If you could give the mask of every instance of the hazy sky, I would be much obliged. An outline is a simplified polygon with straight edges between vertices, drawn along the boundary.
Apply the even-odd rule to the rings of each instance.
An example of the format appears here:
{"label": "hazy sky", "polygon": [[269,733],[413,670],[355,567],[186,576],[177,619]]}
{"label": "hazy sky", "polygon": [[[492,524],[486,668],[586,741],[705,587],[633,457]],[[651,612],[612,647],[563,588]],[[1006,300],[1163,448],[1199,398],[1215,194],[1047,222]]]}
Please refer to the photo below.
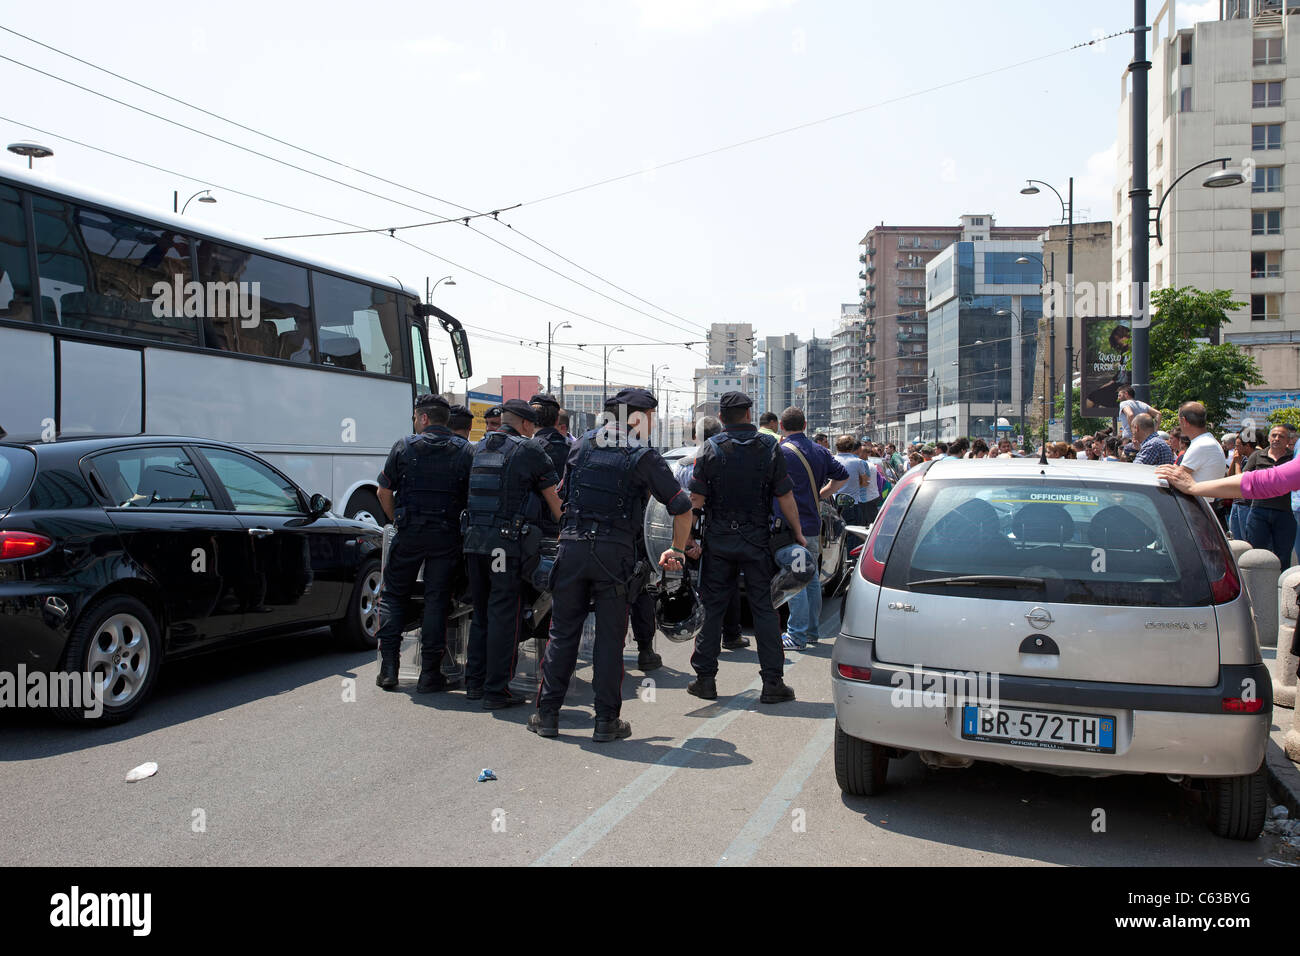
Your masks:
{"label": "hazy sky", "polygon": [[[284,241],[287,250],[321,255],[425,289],[425,277],[456,276],[434,299],[471,328],[477,382],[492,374],[546,374],[544,349],[499,343],[481,336],[545,341],[547,321],[573,323],[556,334],[555,368],[564,363],[570,383],[601,379],[600,343],[697,340],[710,321],[751,321],[760,335],[831,333],[842,302],[857,302],[859,239],[876,223],[949,224],[964,212],[993,213],[1003,225],[1055,222],[1060,209],[1051,195],[1019,196],[1025,176],[1064,184],[1075,175],[1078,219],[1109,217],[1120,79],[1133,45],[1128,37],[1014,66],[1129,27],[1133,6],[1125,0],[1067,4],[1017,0],[932,0],[929,4],[811,0],[627,0],[620,2],[343,3],[174,5],[147,17],[126,6],[78,2],[7,5],[1,25],[259,130],[414,189],[479,211],[526,203],[500,218],[397,233],[458,265],[454,267],[382,235]],[[223,145],[0,60],[0,130],[6,141],[33,138],[57,150],[43,168],[62,179],[170,211],[173,189],[185,196],[212,184],[218,204],[189,206],[194,219],[260,237],[344,227],[229,193],[224,186],[368,227],[398,226],[462,212],[446,203],[368,179],[177,105],[0,30],[0,54],[399,202],[362,194]],[[681,404],[703,349],[631,346],[611,359],[610,381],[649,382],[649,364],[667,364]],[[865,111],[653,172],[651,167],[865,106]],[[510,231],[504,222],[607,280],[681,317],[675,319],[600,282]],[[492,238],[657,318],[622,307],[518,256]],[[177,171],[166,175],[68,142],[61,135]],[[1179,6],[1179,25],[1216,15],[1213,1]],[[469,269],[591,318],[579,318],[472,275]],[[632,178],[540,202],[544,197],[631,172]],[[434,361],[451,351],[435,336]]]}

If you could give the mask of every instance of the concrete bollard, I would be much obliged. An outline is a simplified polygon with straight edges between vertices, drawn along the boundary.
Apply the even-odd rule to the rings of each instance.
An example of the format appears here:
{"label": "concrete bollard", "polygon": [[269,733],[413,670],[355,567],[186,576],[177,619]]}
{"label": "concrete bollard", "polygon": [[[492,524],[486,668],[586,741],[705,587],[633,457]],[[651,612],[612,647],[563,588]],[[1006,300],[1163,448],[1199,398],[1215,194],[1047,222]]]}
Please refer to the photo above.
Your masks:
{"label": "concrete bollard", "polygon": [[1260,647],[1276,647],[1278,639],[1278,613],[1277,586],[1280,570],[1280,562],[1274,553],[1263,549],[1251,549],[1237,559],[1244,585],[1250,598],[1256,624]]}
{"label": "concrete bollard", "polygon": [[1249,542],[1241,539],[1229,539],[1230,549],[1235,557],[1239,560],[1244,553],[1252,548]]}
{"label": "concrete bollard", "polygon": [[1286,754],[1291,760],[1300,762],[1300,708],[1294,708],[1291,726],[1284,736],[1284,749]]}
{"label": "concrete bollard", "polygon": [[1300,616],[1300,594],[1296,591],[1300,583],[1300,567],[1293,567],[1280,574],[1278,602],[1280,620],[1273,686],[1274,704],[1284,707],[1294,707],[1297,681],[1297,656],[1291,652],[1297,621]]}

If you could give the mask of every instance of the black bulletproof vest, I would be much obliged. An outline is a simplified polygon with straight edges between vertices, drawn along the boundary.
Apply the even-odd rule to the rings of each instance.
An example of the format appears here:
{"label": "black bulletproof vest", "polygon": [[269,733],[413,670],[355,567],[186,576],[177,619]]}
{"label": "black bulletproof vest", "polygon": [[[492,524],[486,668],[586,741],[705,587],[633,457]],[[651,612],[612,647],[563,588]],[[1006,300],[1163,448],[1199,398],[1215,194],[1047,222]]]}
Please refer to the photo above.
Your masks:
{"label": "black bulletproof vest", "polygon": [[593,536],[633,544],[643,519],[644,493],[634,488],[633,477],[637,461],[648,449],[641,447],[629,447],[621,442],[603,446],[597,440],[603,429],[596,429],[584,435],[573,465],[566,477],[566,500],[561,529],[561,538]]}
{"label": "black bulletproof vest", "polygon": [[563,481],[565,468],[570,449],[569,444],[565,438],[557,429],[551,428],[537,430],[534,437],[542,442],[555,470],[557,479]]}
{"label": "black bulletproof vest", "polygon": [[454,528],[466,503],[471,458],[465,452],[470,444],[462,437],[448,433],[425,432],[419,435],[409,435],[404,440],[405,445],[400,458],[402,464],[401,479],[397,494],[396,527],[427,527],[443,530]]}
{"label": "black bulletproof vest", "polygon": [[470,475],[464,548],[468,553],[488,553],[501,544],[500,530],[522,513],[530,490],[511,467],[527,440],[518,435],[497,431],[487,435],[475,449]]}
{"label": "black bulletproof vest", "polygon": [[773,456],[776,452],[776,442],[769,437],[756,432],[741,439],[725,431],[708,439],[714,446],[718,465],[709,478],[705,509],[706,527],[713,530],[767,530],[769,526],[772,500],[770,480]]}

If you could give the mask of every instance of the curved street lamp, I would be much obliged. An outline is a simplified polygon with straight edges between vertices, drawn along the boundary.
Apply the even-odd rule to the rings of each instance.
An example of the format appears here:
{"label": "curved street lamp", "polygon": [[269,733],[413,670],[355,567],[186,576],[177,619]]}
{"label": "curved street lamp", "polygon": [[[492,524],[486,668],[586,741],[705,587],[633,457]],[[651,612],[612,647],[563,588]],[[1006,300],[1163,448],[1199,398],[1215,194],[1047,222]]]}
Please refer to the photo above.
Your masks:
{"label": "curved street lamp", "polygon": [[[1073,177],[1069,177],[1068,198],[1062,197],[1060,192],[1050,184],[1039,180],[1029,179],[1026,186],[1019,191],[1024,195],[1037,195],[1040,191],[1035,184],[1046,186],[1057,196],[1062,208],[1062,218],[1067,224],[1067,270],[1065,296],[1066,328],[1065,356],[1067,365],[1071,365],[1073,361],[1074,295],[1074,232]],[[1073,400],[1072,385],[1067,391],[1064,407],[1064,426],[1066,442],[1072,442],[1072,410]]]}
{"label": "curved street lamp", "polygon": [[[1195,170],[1220,163],[1220,169],[1206,176],[1202,182],[1203,187],[1215,189],[1239,185],[1245,182],[1244,174],[1240,169],[1228,166],[1231,157],[1210,160],[1193,166],[1177,177],[1165,192],[1148,226],[1148,239],[1155,238],[1159,247],[1163,246],[1162,231],[1160,221],[1160,215],[1174,188],[1182,179]],[[1150,228],[1152,224],[1156,227],[1153,236]]]}
{"label": "curved street lamp", "polygon": [[197,198],[200,203],[211,204],[215,204],[218,200],[211,195],[211,190],[205,189],[197,192],[187,199],[184,204],[177,209],[179,193],[174,190],[174,212],[183,215],[189,204]]}
{"label": "curved street lamp", "polygon": [[[551,325],[548,321],[547,358],[547,381],[546,390],[547,394],[551,394],[551,352],[554,333],[563,329],[572,327],[570,323],[566,321],[552,329]],[[560,399],[562,405],[563,397],[561,394]]]}

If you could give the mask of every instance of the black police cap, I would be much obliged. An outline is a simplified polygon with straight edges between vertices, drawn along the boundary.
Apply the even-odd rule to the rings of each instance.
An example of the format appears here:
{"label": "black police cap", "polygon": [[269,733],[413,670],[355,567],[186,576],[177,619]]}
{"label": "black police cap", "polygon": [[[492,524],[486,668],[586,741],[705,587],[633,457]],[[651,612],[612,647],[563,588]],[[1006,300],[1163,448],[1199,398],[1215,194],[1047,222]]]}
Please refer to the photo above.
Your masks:
{"label": "black police cap", "polygon": [[445,397],[439,394],[430,393],[419,397],[416,402],[414,408],[418,410],[433,407],[450,408],[450,404]]}
{"label": "black police cap", "polygon": [[503,412],[509,412],[525,420],[535,424],[538,420],[538,416],[535,410],[527,403],[520,399],[510,399],[501,406]]}
{"label": "black police cap", "polygon": [[657,400],[648,390],[641,388],[624,388],[614,395],[606,399],[605,404],[606,408],[625,405],[630,409],[639,410],[649,410],[657,408]]}
{"label": "black police cap", "polygon": [[560,408],[560,403],[553,395],[545,393],[540,393],[532,396],[528,404],[539,405],[552,406],[556,408]]}
{"label": "black police cap", "polygon": [[485,419],[490,418],[499,418],[501,415],[503,407],[502,405],[496,405],[484,411],[483,416]]}
{"label": "black police cap", "polygon": [[753,403],[751,398],[743,392],[733,391],[722,394],[720,401],[720,408],[722,409],[751,407]]}

